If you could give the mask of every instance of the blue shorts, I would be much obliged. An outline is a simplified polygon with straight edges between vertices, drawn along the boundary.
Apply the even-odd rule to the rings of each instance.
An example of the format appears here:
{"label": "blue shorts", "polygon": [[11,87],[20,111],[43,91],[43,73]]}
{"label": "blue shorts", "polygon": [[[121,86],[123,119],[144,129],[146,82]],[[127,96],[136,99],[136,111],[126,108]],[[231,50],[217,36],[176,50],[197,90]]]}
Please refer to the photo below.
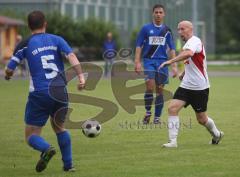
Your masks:
{"label": "blue shorts", "polygon": [[48,91],[33,91],[35,92],[30,92],[28,97],[28,101],[26,105],[25,114],[25,123],[28,125],[32,125],[41,127],[45,125],[49,117],[50,115],[51,117],[52,118],[56,118],[64,121],[67,113],[68,102],[67,98],[67,94],[61,94],[64,98],[65,96],[65,101],[58,101],[49,95]]}
{"label": "blue shorts", "polygon": [[169,80],[168,79],[169,75],[168,71],[168,67],[161,68],[159,71],[159,66],[166,60],[154,59],[148,59],[144,58],[144,68],[145,80],[154,79],[157,85],[162,85],[168,84]]}

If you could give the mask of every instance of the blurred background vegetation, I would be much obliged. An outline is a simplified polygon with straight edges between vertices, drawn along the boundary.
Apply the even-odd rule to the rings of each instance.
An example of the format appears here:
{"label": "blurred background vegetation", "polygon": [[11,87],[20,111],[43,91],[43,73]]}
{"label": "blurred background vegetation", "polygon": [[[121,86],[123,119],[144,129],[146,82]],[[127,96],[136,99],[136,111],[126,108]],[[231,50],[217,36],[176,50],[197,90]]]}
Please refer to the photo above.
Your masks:
{"label": "blurred background vegetation", "polygon": [[240,13],[240,1],[236,0],[217,0],[216,3],[216,53],[219,54],[234,54],[232,53],[239,54],[240,52],[240,25],[239,21],[238,16]]}
{"label": "blurred background vegetation", "polygon": [[[107,32],[111,31],[119,49],[121,46],[121,42],[119,39],[119,33],[115,25],[110,22],[106,22],[95,18],[90,18],[86,20],[82,20],[80,21],[74,20],[68,16],[62,15],[58,12],[54,12],[46,14],[47,21],[48,23],[47,32],[62,36],[74,49],[75,53],[78,55],[79,59],[88,60],[96,60],[101,59],[103,43],[106,37]],[[0,14],[6,16],[18,19],[20,16],[27,26],[26,14],[9,10],[1,11]],[[19,28],[19,32],[24,38],[29,37],[30,33],[29,29],[25,26]]]}
{"label": "blurred background vegetation", "polygon": [[[126,42],[123,43],[121,37],[121,33],[118,29],[113,23],[104,21],[100,18],[74,19],[66,15],[61,15],[60,12],[52,12],[46,14],[48,22],[48,27],[47,32],[52,33],[63,36],[74,48],[77,54],[78,53],[80,58],[85,58],[85,60],[101,60],[102,58],[101,48],[107,32],[110,31],[112,32],[119,49],[122,47],[129,47],[134,48],[136,36],[140,28],[136,28],[129,32],[131,34],[127,42],[130,46],[125,46]],[[215,30],[215,53],[210,53],[208,59],[213,60],[240,60],[240,24],[238,21],[238,16],[240,13],[240,1],[236,0],[216,0],[215,3]],[[11,17],[24,20],[26,25],[26,13],[18,11],[9,10],[5,9],[6,10],[1,10],[0,15]],[[30,31],[24,26],[19,28],[19,32],[24,38],[30,35]],[[198,12],[199,14],[202,12]]]}

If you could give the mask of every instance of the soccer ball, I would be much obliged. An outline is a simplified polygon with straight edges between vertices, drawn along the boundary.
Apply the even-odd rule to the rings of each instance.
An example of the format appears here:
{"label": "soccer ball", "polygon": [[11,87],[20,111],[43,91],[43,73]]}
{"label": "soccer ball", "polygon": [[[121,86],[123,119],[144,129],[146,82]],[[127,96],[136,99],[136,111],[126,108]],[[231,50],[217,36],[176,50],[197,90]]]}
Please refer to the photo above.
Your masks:
{"label": "soccer ball", "polygon": [[93,138],[99,135],[101,131],[101,126],[99,122],[95,120],[89,120],[85,121],[82,125],[82,131],[85,136],[91,138]]}

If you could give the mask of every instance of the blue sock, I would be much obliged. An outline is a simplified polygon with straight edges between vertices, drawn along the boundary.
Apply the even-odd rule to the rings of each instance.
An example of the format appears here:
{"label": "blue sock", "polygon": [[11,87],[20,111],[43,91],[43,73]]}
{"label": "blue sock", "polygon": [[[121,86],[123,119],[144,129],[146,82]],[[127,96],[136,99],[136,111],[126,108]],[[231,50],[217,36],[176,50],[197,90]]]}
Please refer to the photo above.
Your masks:
{"label": "blue sock", "polygon": [[64,164],[64,168],[68,168],[67,169],[72,167],[72,156],[71,141],[70,134],[66,131],[62,131],[64,132],[57,133],[57,138],[60,149],[61,150],[62,158]]}
{"label": "blue sock", "polygon": [[161,95],[156,96],[155,103],[155,117],[159,117],[158,118],[161,116],[164,103],[163,97],[162,93]]}
{"label": "blue sock", "polygon": [[43,152],[46,151],[50,146],[50,144],[44,140],[41,136],[35,135],[31,135],[28,140],[28,144],[33,148],[36,150],[41,151],[39,152]]}
{"label": "blue sock", "polygon": [[153,100],[153,93],[151,93],[145,92],[144,97],[145,105],[146,113],[152,114],[150,113],[152,112],[150,112]]}

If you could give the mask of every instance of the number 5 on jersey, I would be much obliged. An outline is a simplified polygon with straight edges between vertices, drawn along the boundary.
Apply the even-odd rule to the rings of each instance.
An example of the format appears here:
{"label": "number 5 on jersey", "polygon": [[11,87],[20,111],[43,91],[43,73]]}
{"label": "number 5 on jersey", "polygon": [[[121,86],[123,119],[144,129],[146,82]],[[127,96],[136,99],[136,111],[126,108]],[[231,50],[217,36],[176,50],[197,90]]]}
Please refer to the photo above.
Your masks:
{"label": "number 5 on jersey", "polygon": [[54,60],[54,55],[44,55],[46,56],[41,56],[41,60],[43,68],[43,69],[48,70],[52,70],[52,72],[48,73],[45,74],[45,75],[47,79],[51,79],[57,76],[59,70],[58,69],[56,64],[54,63],[49,63],[49,61]]}

